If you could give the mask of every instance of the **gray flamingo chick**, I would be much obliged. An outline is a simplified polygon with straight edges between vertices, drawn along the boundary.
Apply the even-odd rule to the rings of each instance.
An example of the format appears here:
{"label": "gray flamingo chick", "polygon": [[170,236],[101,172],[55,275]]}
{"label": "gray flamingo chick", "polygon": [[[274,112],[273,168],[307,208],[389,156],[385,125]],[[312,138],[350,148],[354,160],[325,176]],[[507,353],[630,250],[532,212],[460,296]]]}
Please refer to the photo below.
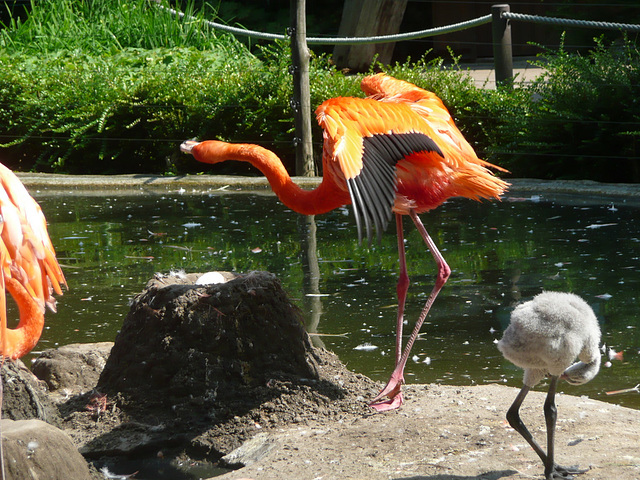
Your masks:
{"label": "gray flamingo chick", "polygon": [[[558,380],[563,379],[572,384],[583,384],[594,378],[599,370],[601,361],[599,347],[601,334],[597,319],[591,307],[580,297],[571,293],[555,292],[543,292],[527,302],[518,305],[511,314],[511,322],[497,346],[507,360],[524,369],[523,386],[507,413],[507,421],[532,447],[544,464],[546,480],[571,479],[573,475],[587,472],[576,467],[561,467],[554,462],[554,444],[557,415],[555,397]],[[529,391],[547,375],[550,377],[550,384],[544,407],[547,435],[547,454],[542,450],[520,418],[519,409]],[[577,358],[579,362],[573,363]]]}

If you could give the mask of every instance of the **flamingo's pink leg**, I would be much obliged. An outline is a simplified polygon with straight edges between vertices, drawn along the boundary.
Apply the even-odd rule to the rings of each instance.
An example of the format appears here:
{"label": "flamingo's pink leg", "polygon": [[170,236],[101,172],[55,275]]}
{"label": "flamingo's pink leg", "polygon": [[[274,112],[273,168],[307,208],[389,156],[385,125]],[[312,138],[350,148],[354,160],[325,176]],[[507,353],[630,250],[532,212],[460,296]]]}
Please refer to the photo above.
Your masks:
{"label": "flamingo's pink leg", "polygon": [[410,281],[407,272],[404,239],[402,223],[402,215],[396,213],[396,221],[400,269],[397,287],[397,296],[398,300],[397,317],[396,342],[396,357],[395,362],[396,366],[400,360],[402,351],[402,337],[404,318],[404,312],[407,293]]}
{"label": "flamingo's pink leg", "polygon": [[[369,405],[377,411],[386,411],[398,408],[403,402],[401,386],[404,381],[404,370],[409,355],[413,345],[420,331],[422,325],[435,299],[449,277],[451,272],[450,268],[437,248],[417,214],[412,209],[410,215],[413,221],[432,254],[437,265],[438,269],[435,285],[424,306],[399,360],[396,361],[396,365],[387,384],[377,396],[373,400]],[[401,261],[405,259],[403,250],[401,256]],[[382,401],[378,401],[384,397],[388,397],[388,400]],[[405,271],[406,273],[406,261],[403,261]]]}

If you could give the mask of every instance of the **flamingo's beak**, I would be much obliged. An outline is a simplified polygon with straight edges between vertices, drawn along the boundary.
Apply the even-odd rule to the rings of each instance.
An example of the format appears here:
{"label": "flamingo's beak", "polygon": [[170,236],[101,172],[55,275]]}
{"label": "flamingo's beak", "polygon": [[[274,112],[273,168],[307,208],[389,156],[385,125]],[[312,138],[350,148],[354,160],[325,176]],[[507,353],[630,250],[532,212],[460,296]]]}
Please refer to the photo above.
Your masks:
{"label": "flamingo's beak", "polygon": [[190,154],[191,154],[192,148],[201,143],[193,140],[187,140],[182,143],[180,147],[180,150],[185,153]]}

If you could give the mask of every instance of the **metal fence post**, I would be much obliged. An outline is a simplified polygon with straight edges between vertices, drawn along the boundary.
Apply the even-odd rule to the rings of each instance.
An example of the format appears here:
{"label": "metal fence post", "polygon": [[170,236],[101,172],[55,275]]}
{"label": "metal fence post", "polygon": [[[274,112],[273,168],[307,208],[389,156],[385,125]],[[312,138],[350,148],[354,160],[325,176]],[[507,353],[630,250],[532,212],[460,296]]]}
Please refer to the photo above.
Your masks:
{"label": "metal fence post", "polygon": [[509,5],[505,4],[491,6],[492,22],[492,33],[496,86],[508,84],[513,79],[513,65],[511,35],[511,28],[509,20],[502,17],[502,13],[511,11]]}
{"label": "metal fence post", "polygon": [[294,97],[292,104],[294,112],[295,126],[295,143],[296,151],[295,174],[303,176],[315,176],[315,168],[313,160],[309,77],[309,62],[310,56],[306,41],[306,17],[305,0],[290,0],[290,22],[292,61],[292,70]]}

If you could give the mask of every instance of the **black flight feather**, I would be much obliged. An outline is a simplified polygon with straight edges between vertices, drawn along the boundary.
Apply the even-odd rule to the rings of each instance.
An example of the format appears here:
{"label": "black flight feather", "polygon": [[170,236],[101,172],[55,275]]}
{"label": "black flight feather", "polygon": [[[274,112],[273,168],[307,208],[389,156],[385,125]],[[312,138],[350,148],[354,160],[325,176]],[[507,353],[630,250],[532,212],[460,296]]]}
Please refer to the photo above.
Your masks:
{"label": "black flight feather", "polygon": [[421,133],[392,134],[377,134],[363,138],[363,166],[361,172],[355,177],[347,181],[357,226],[359,243],[365,233],[370,245],[372,243],[374,226],[377,238],[380,242],[382,233],[386,229],[391,218],[397,185],[396,174],[396,164],[405,157],[417,152],[435,152],[444,158],[443,153],[434,141],[426,135]]}

